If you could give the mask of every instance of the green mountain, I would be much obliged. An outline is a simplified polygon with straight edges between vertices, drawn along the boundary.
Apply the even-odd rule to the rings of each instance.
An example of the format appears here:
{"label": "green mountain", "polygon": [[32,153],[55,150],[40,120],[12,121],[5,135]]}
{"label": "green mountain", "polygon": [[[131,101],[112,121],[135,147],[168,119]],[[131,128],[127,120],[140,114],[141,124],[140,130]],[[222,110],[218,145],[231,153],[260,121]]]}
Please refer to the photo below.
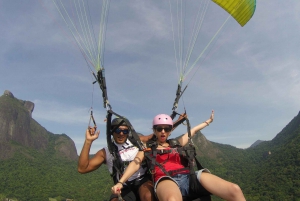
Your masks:
{"label": "green mountain", "polygon": [[105,166],[90,174],[82,175],[77,172],[77,161],[78,157],[74,142],[66,134],[54,134],[49,132],[34,120],[31,116],[34,106],[33,102],[20,100],[14,97],[11,92],[7,91],[0,98],[0,195],[0,200],[7,198],[15,198],[12,200],[44,201],[49,200],[49,198],[56,198],[56,200],[66,200],[66,198],[77,200],[105,200],[109,193],[108,189],[113,185],[108,172]]}
{"label": "green mountain", "polygon": [[[77,152],[73,141],[66,134],[54,134],[48,131],[36,122],[31,116],[35,105],[29,101],[23,101],[16,98],[7,90],[4,94],[0,98],[0,200],[7,198],[16,198],[13,200],[55,200],[61,200],[72,199],[77,201],[82,200],[107,200],[110,194],[109,189],[112,184],[111,179],[105,166],[91,173],[82,175],[77,172]],[[224,179],[238,184],[242,189],[248,201],[275,200],[291,200],[300,201],[300,112],[273,140],[261,142],[247,149],[241,149],[228,145],[208,141],[200,131],[193,139],[197,152],[197,156],[203,166],[208,168],[212,173]],[[222,199],[212,196],[214,201]]]}
{"label": "green mountain", "polygon": [[[213,174],[240,185],[248,201],[259,200],[300,200],[300,115],[300,111],[297,116],[293,118],[289,124],[270,141],[265,141],[260,143],[256,146],[245,149],[239,149],[229,145],[225,145],[213,142],[205,143],[205,146],[201,145],[200,141],[205,142],[204,135],[197,135],[193,142],[199,142],[198,151],[198,156],[203,166],[209,168]],[[213,200],[219,200],[215,196]]]}

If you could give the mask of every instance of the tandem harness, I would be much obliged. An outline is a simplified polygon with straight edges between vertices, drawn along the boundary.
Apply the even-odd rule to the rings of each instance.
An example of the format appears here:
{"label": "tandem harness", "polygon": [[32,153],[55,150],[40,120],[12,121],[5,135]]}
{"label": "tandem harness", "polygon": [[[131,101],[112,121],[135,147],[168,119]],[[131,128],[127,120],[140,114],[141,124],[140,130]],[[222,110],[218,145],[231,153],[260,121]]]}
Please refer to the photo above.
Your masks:
{"label": "tandem harness", "polygon": [[[108,100],[106,82],[105,77],[104,68],[97,71],[97,76],[93,73],[96,80],[93,84],[98,82],[99,86],[102,91],[103,102],[103,106],[107,109],[107,118],[106,131],[108,150],[112,154],[113,158],[113,170],[112,177],[115,183],[117,183],[117,173],[121,176],[124,170],[125,165],[121,158],[112,141],[111,138],[112,133],[123,123],[125,122],[129,128],[130,132],[128,136],[128,140],[141,151],[147,149],[140,140],[136,132],[130,122],[125,118],[119,115],[112,111],[112,108]],[[188,143],[190,147],[181,147],[182,151],[182,156],[187,158],[187,167],[190,171],[190,188],[189,186],[190,193],[190,197],[182,199],[185,201],[190,201],[199,198],[203,201],[211,201],[210,194],[200,185],[201,189],[197,184],[197,180],[194,169],[194,162],[196,162],[198,170],[203,168],[200,164],[195,157],[195,148],[191,139],[191,136],[189,120],[185,117],[180,120],[173,125],[173,128],[179,125],[185,120],[187,124],[188,136],[189,136]],[[173,109],[173,114],[170,116],[173,120],[177,113],[176,110],[179,100],[186,88],[181,92],[181,81],[176,92],[176,98],[174,102]],[[111,126],[111,121],[112,115],[122,118],[122,122],[112,130]],[[153,161],[147,152],[144,152],[151,172],[152,165],[149,161]],[[198,192],[203,191],[203,189],[207,192],[203,198]],[[150,149],[156,150],[157,145],[153,144]],[[172,146],[177,146],[179,145],[178,141]]]}
{"label": "tandem harness", "polygon": [[[195,156],[196,156],[195,146],[192,141],[191,136],[189,123],[187,118],[185,117],[188,127],[188,144],[182,147],[177,139],[170,139],[167,141],[169,144],[171,149],[165,150],[161,150],[157,149],[158,144],[155,139],[147,143],[147,150],[145,151],[145,155],[147,163],[149,170],[152,175],[153,183],[154,181],[155,167],[159,167],[162,172],[167,176],[171,177],[175,175],[185,171],[185,172],[189,171],[189,197],[183,197],[183,201],[191,201],[197,199],[203,201],[211,201],[211,196],[210,198],[211,193],[206,190],[198,181],[197,176],[194,169],[196,165],[198,170],[203,169],[202,165],[200,163]],[[156,161],[157,154],[168,154],[174,151],[174,149],[179,153],[181,161],[184,167],[184,168],[176,170],[171,171],[167,171],[161,164]]]}
{"label": "tandem harness", "polygon": [[[115,184],[118,182],[117,173],[120,177],[122,176],[125,169],[131,161],[122,161],[121,156],[120,158],[119,152],[117,147],[112,141],[111,137],[116,128],[117,128],[125,122],[125,123],[128,127],[130,131],[128,135],[128,139],[133,145],[133,146],[137,147],[140,151],[144,149],[144,146],[140,140],[138,135],[133,127],[129,121],[129,120],[116,113],[111,110],[107,110],[107,120],[106,129],[107,143],[108,149],[111,154],[113,157],[113,171],[111,175]],[[122,120],[118,125],[113,128],[112,129],[111,123],[112,115],[114,115],[122,119]],[[129,184],[131,182],[125,182]]]}
{"label": "tandem harness", "polygon": [[[93,74],[96,80],[96,81],[93,82],[94,85],[97,81],[98,83],[102,92],[103,103],[103,107],[106,108],[107,112],[106,121],[106,132],[107,146],[109,151],[113,158],[113,172],[111,175],[115,184],[118,182],[117,174],[119,174],[119,176],[122,176],[126,166],[128,166],[129,161],[123,162],[119,154],[118,148],[116,146],[112,141],[111,137],[114,132],[118,127],[124,123],[128,126],[130,132],[128,135],[128,140],[141,151],[145,148],[144,146],[140,140],[138,135],[129,120],[122,116],[112,111],[112,108],[108,100],[106,81],[105,76],[105,72],[104,67],[97,72],[97,75]],[[113,128],[112,128],[112,115],[113,115],[123,120]],[[128,184],[130,185],[129,181]]]}

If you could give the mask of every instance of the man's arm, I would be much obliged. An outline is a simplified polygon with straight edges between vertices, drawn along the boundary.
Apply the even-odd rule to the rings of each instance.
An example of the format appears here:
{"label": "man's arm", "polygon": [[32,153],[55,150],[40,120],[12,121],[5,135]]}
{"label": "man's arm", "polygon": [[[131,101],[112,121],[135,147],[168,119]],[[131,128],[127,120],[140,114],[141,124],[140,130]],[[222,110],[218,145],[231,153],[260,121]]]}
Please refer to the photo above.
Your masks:
{"label": "man's arm", "polygon": [[90,149],[93,141],[97,139],[99,135],[100,131],[97,131],[96,133],[96,128],[93,128],[91,127],[86,130],[86,136],[84,144],[81,152],[79,157],[78,166],[78,172],[83,173],[91,172],[91,171],[95,170],[101,166],[105,161],[106,157],[106,153],[104,149],[99,150],[94,156],[94,157],[90,159],[89,156]]}
{"label": "man's arm", "polygon": [[144,143],[145,143],[152,138],[154,134],[150,134],[146,136],[139,136],[140,140]]}

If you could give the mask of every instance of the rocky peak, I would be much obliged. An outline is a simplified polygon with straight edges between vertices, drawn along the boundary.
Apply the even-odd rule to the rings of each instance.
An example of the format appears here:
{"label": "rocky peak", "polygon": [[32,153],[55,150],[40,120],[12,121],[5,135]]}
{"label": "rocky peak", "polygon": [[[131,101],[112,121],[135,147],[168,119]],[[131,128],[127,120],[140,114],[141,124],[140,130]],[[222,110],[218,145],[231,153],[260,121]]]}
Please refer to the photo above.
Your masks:
{"label": "rocky peak", "polygon": [[74,160],[78,157],[75,145],[73,141],[66,135],[60,135],[54,134],[48,131],[32,118],[32,113],[34,109],[34,103],[30,101],[26,101],[15,98],[13,94],[9,91],[5,90],[4,94],[0,98],[0,158],[8,158],[12,156],[14,151],[17,146],[15,145],[32,148],[43,152],[50,149],[55,149],[56,154],[66,157],[70,159]]}
{"label": "rocky peak", "polygon": [[3,95],[8,96],[12,98],[14,98],[14,96],[9,90],[5,90]]}
{"label": "rocky peak", "polygon": [[[33,102],[29,101],[27,101],[19,100],[27,110],[29,113],[31,117],[32,115],[32,113],[34,109],[34,105],[35,106]],[[11,98],[15,98],[12,92],[8,90],[5,90],[3,95]]]}

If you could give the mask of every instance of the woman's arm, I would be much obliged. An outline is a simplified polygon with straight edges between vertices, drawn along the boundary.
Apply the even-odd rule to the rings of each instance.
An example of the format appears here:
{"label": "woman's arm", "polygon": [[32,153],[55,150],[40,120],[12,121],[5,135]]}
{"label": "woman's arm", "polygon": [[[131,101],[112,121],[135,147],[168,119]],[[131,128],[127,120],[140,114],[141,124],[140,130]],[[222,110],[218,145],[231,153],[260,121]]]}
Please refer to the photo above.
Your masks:
{"label": "woman's arm", "polygon": [[[213,109],[209,119],[199,124],[191,129],[191,136],[192,138],[195,134],[195,133],[209,125],[209,124],[213,122],[214,116],[214,112]],[[178,140],[182,146],[186,145],[188,141],[188,133],[186,133]]]}
{"label": "woman's arm", "polygon": [[113,192],[115,194],[120,193],[120,189],[123,187],[123,183],[124,183],[139,169],[144,158],[144,153],[143,151],[139,151],[133,161],[129,164],[119,182],[112,187],[112,194]]}

